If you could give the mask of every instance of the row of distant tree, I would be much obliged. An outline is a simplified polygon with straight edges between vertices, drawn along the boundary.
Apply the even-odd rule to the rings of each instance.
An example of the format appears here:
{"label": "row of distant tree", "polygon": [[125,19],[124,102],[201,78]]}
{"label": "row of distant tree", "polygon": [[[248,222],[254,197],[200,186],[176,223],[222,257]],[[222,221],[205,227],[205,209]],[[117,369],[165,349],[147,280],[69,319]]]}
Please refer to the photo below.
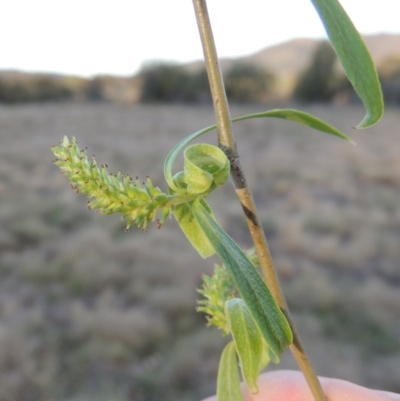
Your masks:
{"label": "row of distant tree", "polygon": [[[181,66],[169,63],[155,63],[145,66],[136,77],[125,79],[107,76],[100,76],[90,79],[45,75],[0,75],[0,102],[5,103],[62,101],[116,101],[132,103],[138,101],[145,103],[163,102],[186,103],[193,103],[210,102],[211,98],[209,86],[205,69],[198,72],[191,73]],[[237,102],[261,102],[266,101],[272,92],[274,81],[272,75],[254,65],[246,64],[234,64],[225,75],[227,93],[231,100]]]}
{"label": "row of distant tree", "polygon": [[[358,99],[350,83],[345,75],[338,70],[337,56],[329,42],[323,41],[316,50],[308,67],[299,78],[293,93],[293,98],[301,102],[329,102],[335,100],[350,102]],[[400,57],[393,57],[385,60],[380,66],[378,71],[386,104],[387,103],[395,103],[400,104]]]}
{"label": "row of distant tree", "polygon": [[76,101],[108,101],[115,102],[132,103],[137,100],[137,77],[125,78],[121,78],[109,76],[101,76],[91,79],[87,79],[79,77],[59,76],[55,75],[10,73],[0,74],[0,103],[6,103],[10,104],[32,102]]}
{"label": "row of distant tree", "polygon": [[23,79],[18,76],[15,77],[7,75],[0,77],[0,102],[5,103],[38,102],[58,100],[67,100],[73,98],[73,88],[65,84],[63,80],[59,80],[49,76],[39,76],[23,77]]}
{"label": "row of distant tree", "polygon": [[[146,65],[137,76],[130,78],[120,78],[105,76],[100,76],[92,79],[39,75],[24,76],[23,78],[0,74],[0,103],[8,103],[59,101],[116,101],[131,103],[139,101],[145,103],[167,102],[182,103],[202,103],[212,101],[205,69],[193,72],[179,65],[161,62]],[[314,54],[307,69],[299,76],[291,97],[300,102],[331,102],[337,100],[349,102],[357,99],[346,77],[337,67],[336,56],[329,42],[321,42]],[[227,95],[231,102],[246,103],[266,102],[275,99],[276,79],[271,73],[253,64],[235,63],[224,74]],[[393,57],[380,65],[379,72],[386,102],[400,104],[400,58]]]}
{"label": "row of distant tree", "polygon": [[[160,102],[194,102],[198,103],[211,101],[211,95],[205,68],[196,72],[189,72],[185,69],[177,65],[161,63],[162,64],[153,64],[146,67],[141,71],[142,83],[142,87],[140,101],[145,103]],[[252,64],[240,64],[238,63],[229,68],[225,74],[224,78],[227,95],[231,101],[243,103],[248,102],[262,102],[267,101],[272,91],[274,83],[274,79],[271,74]]]}

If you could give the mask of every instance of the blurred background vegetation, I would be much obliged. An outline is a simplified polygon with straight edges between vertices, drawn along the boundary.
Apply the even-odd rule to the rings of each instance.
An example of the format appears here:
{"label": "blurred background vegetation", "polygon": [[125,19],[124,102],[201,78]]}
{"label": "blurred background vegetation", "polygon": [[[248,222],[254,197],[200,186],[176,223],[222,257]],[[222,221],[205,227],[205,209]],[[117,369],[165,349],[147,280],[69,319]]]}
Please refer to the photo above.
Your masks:
{"label": "blurred background vegetation", "polygon": [[[251,56],[235,60],[221,60],[229,101],[236,103],[264,103],[269,102],[280,103],[292,100],[307,103],[329,102],[334,103],[358,102],[358,100],[338,63],[337,58],[329,42],[303,39],[298,39],[272,48],[268,48]],[[75,77],[46,74],[32,74],[13,71],[0,71],[0,103],[11,104],[31,102],[76,101],[96,102],[101,101],[130,104],[139,103],[210,103],[211,99],[205,69],[201,62],[178,64],[162,61],[147,62],[138,73],[130,77],[97,76],[92,78]],[[380,75],[386,103],[393,104],[400,104],[400,35],[378,35],[365,38],[376,61]]]}
{"label": "blurred background vegetation", "polygon": [[[172,219],[159,231],[154,224],[146,233],[132,229],[127,234],[118,216],[100,216],[86,209],[85,198],[71,190],[67,180],[51,162],[50,146],[59,142],[64,135],[77,136],[79,144],[95,154],[99,163],[108,163],[111,172],[123,171],[144,179],[147,174],[164,190],[162,166],[167,153],[181,138],[215,121],[202,65],[181,66],[155,62],[147,64],[134,78],[98,77],[91,79],[11,72],[1,72],[0,133],[3,145],[0,150],[0,401],[193,401],[214,393],[219,356],[227,339],[205,325],[205,317],[195,312],[198,288],[203,274],[211,274],[216,259],[201,261]],[[235,128],[240,152],[287,299],[318,374],[350,380],[362,385],[400,392],[400,170],[399,57],[376,52],[382,83],[389,103],[383,120],[370,130],[348,132],[361,118],[363,112],[334,61],[334,55],[327,44],[302,40],[289,49],[272,49],[280,64],[281,76],[274,65],[260,68],[263,53],[239,62],[225,60],[223,65],[233,116],[265,110],[266,101],[273,105],[295,99],[305,103],[301,108],[324,119],[353,136],[358,146],[286,122],[274,120],[253,120],[240,123]],[[209,198],[220,224],[245,248],[252,246],[234,190],[227,184]],[[290,353],[284,353],[281,365],[268,368],[297,368]],[[296,52],[306,52],[309,56],[302,61]],[[299,71],[296,77],[290,72],[294,63]],[[216,141],[212,133],[205,141]]]}

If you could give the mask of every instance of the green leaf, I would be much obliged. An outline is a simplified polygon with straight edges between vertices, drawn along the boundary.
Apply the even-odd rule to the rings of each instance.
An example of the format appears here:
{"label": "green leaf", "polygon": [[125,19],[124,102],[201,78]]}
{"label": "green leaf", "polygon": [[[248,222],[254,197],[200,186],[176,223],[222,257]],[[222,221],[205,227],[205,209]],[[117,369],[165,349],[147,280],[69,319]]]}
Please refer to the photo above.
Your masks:
{"label": "green leaf", "polygon": [[[215,254],[215,250],[213,246],[203,231],[193,214],[189,203],[182,203],[174,207],[173,213],[177,221],[185,235],[194,248],[196,249],[202,258],[207,258]],[[207,212],[212,220],[213,218],[212,212],[207,203],[202,199],[202,204],[207,208]]]}
{"label": "green leaf", "polygon": [[320,131],[326,133],[339,137],[348,141],[352,142],[352,140],[346,135],[334,127],[315,117],[310,114],[294,109],[275,109],[269,111],[247,115],[241,117],[237,117],[231,121],[235,122],[254,118],[273,117],[283,119],[301,124]]}
{"label": "green leaf", "polygon": [[[317,118],[307,113],[293,109],[276,109],[268,111],[241,116],[233,119],[232,122],[236,122],[256,118],[270,118],[272,117],[284,119],[302,124],[323,132],[334,135],[341,138],[352,142],[350,138],[343,133],[332,126]],[[176,185],[173,178],[172,168],[176,158],[182,149],[192,141],[204,134],[216,129],[216,125],[212,125],[195,132],[185,138],[174,147],[167,156],[164,165],[164,176],[170,188],[177,193],[186,193],[186,190]]]}
{"label": "green leaf", "polygon": [[362,38],[338,0],[311,0],[323,23],[329,38],[347,75],[355,90],[363,102],[366,110],[366,114],[364,118],[356,128],[366,128],[376,123],[382,117],[384,108],[381,88],[376,69],[370,54]]}
{"label": "green leaf", "polygon": [[233,240],[217,223],[203,206],[198,198],[191,205],[192,212],[202,230],[210,242],[214,247],[215,251],[230,273],[240,294],[260,328],[261,332],[273,353],[279,356],[285,347],[292,343],[293,337],[290,327],[284,315],[277,305],[271,293],[257,271],[241,249]]}
{"label": "green leaf", "polygon": [[260,372],[268,365],[270,361],[277,364],[280,362],[280,357],[272,353],[268,345],[265,340],[266,339],[263,339],[263,343],[262,354],[260,360],[260,365],[259,370]]}
{"label": "green leaf", "polygon": [[167,182],[169,186],[174,192],[179,193],[187,193],[186,189],[179,187],[175,184],[173,179],[172,168],[177,156],[183,148],[193,140],[202,135],[215,129],[216,125],[211,126],[207,127],[196,132],[190,135],[185,138],[174,147],[167,156],[164,163],[164,175]]}
{"label": "green leaf", "polygon": [[222,353],[218,370],[217,387],[217,401],[243,401],[243,395],[241,389],[236,356],[235,346],[233,341],[232,341],[226,345]]}
{"label": "green leaf", "polygon": [[229,323],[232,336],[234,340],[237,353],[239,357],[242,375],[246,384],[254,395],[258,393],[257,380],[262,362],[263,352],[263,338],[257,324],[251,315],[246,305],[242,299],[234,298],[225,303],[225,310]]}
{"label": "green leaf", "polygon": [[[229,163],[224,154],[222,157],[222,152],[212,145],[201,144],[190,147],[185,151],[185,162],[186,172],[179,172],[173,176],[172,172],[173,164],[180,151],[193,140],[208,132],[215,129],[217,125],[212,125],[207,127],[192,134],[185,138],[173,148],[166,158],[164,165],[164,175],[167,182],[172,193],[182,194],[186,196],[190,192],[189,190],[199,193],[209,186],[211,178],[207,169],[209,166],[204,170],[204,160],[213,160],[212,167],[210,172],[214,174],[213,185],[220,185],[227,179],[229,171]],[[276,109],[260,113],[256,113],[238,117],[232,120],[234,122],[256,118],[270,118],[272,117],[284,119],[302,124],[326,133],[351,141],[347,136],[335,128],[319,119],[308,114],[294,109]],[[199,252],[202,257],[206,258],[214,253],[211,249],[209,241],[206,241],[198,228],[188,207],[182,206],[176,206],[174,214],[188,239]],[[200,166],[194,162],[199,156],[200,162]],[[195,226],[192,230],[191,226],[192,221]],[[203,151],[209,146],[211,150]],[[195,182],[199,178],[200,184]],[[219,166],[216,171],[214,166]],[[189,181],[189,189],[186,182]],[[204,152],[205,157],[201,156]]]}
{"label": "green leaf", "polygon": [[184,179],[187,185],[187,191],[190,193],[203,193],[214,187],[221,185],[228,179],[230,170],[229,160],[220,148],[210,144],[195,144],[185,149],[184,156]]}

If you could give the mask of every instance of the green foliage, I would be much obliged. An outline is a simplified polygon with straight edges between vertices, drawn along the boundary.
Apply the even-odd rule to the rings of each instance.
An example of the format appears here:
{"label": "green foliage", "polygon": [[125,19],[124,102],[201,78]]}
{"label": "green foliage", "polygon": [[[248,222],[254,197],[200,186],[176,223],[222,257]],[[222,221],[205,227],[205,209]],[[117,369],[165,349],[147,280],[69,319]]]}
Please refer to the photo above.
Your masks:
{"label": "green foliage", "polygon": [[0,103],[10,103],[10,104],[26,102],[36,102],[59,101],[63,101],[72,99],[74,94],[72,89],[63,79],[55,77],[43,75],[34,75],[28,79],[10,78],[4,77],[0,78]]}
{"label": "green foliage", "polygon": [[108,76],[99,76],[89,79],[71,76],[64,76],[40,74],[35,74],[13,73],[11,72],[0,75],[0,103],[15,104],[19,103],[36,102],[81,101],[109,101],[121,103],[131,103],[137,100],[136,89],[138,85],[138,77],[123,78],[119,78]]}
{"label": "green foliage", "polygon": [[326,102],[331,101],[335,93],[335,88],[334,88],[336,80],[334,67],[337,59],[336,55],[330,43],[323,40],[316,50],[313,56],[309,66],[300,77],[297,85],[294,91],[294,98],[299,101],[308,103],[313,102]]}
{"label": "green foliage", "polygon": [[273,89],[274,79],[271,73],[264,71],[257,66],[252,64],[236,63],[224,74],[224,76],[227,97],[231,101],[240,103],[253,102],[262,102],[268,98],[268,93]]}
{"label": "green foliage", "polygon": [[264,344],[265,344],[258,325],[252,316],[245,302],[242,299],[234,298],[225,303],[225,308],[229,323],[230,328],[240,362],[241,369],[243,378],[250,391],[254,394],[258,392],[257,379],[263,366]]}
{"label": "green foliage", "polygon": [[399,55],[394,57],[389,57],[384,60],[380,65],[379,71],[380,75],[383,79],[400,79],[400,59]]}
{"label": "green foliage", "polygon": [[221,356],[218,372],[217,387],[217,401],[241,401],[243,400],[236,358],[235,345],[233,341],[226,345]]}
{"label": "green foliage", "polygon": [[[350,138],[346,135],[332,126],[317,118],[307,113],[292,109],[276,109],[265,112],[249,114],[232,119],[232,122],[237,122],[250,119],[263,118],[279,118],[295,122],[302,125],[308,126],[325,133],[334,135],[351,142]],[[165,160],[164,165],[164,177],[169,187],[175,192],[185,193],[185,187],[181,188],[178,182],[181,177],[180,173],[177,173],[174,177],[172,172],[174,163],[180,151],[193,140],[217,128],[216,125],[212,125],[198,131],[188,136],[182,140],[170,151]]]}
{"label": "green foliage", "polygon": [[[168,186],[168,194],[163,193],[148,180],[143,187],[118,173],[115,177],[109,174],[105,167],[98,168],[95,160],[88,161],[85,150],[80,151],[74,139],[71,144],[66,137],[61,145],[52,149],[58,158],[56,162],[71,181],[73,188],[89,195],[89,206],[99,209],[104,215],[120,211],[128,221],[128,228],[133,222],[143,229],[156,217],[158,209],[162,209],[161,225],[172,212],[190,242],[202,257],[208,257],[216,253],[222,262],[241,298],[234,298],[231,282],[224,281],[224,273],[218,270],[213,278],[206,279],[202,292],[206,299],[201,303],[199,309],[210,314],[209,323],[214,323],[225,333],[230,332],[234,340],[226,346],[222,355],[218,377],[217,394],[219,401],[242,400],[236,357],[236,352],[239,357],[243,378],[253,394],[257,392],[257,378],[261,370],[270,359],[277,363],[283,350],[292,344],[297,348],[297,342],[283,309],[279,307],[271,292],[250,259],[236,243],[218,224],[210,207],[205,199],[212,191],[226,182],[230,171],[230,160],[222,150],[210,144],[198,144],[188,147],[184,153],[184,170],[173,175],[172,168],[177,155],[190,141],[215,128],[211,125],[190,135],[175,146],[168,155],[164,164],[164,173]],[[365,105],[366,115],[358,127],[364,128],[377,122],[383,113],[383,106],[380,85],[368,52],[359,35],[337,0],[312,0],[326,28],[331,41],[349,79]],[[189,98],[186,89],[190,87],[188,74],[178,67],[166,65],[149,68],[144,73],[142,101],[181,101]],[[249,100],[249,96],[258,96],[265,87],[256,93],[263,79],[257,72],[248,67],[238,66],[227,77],[227,87],[238,100]],[[232,121],[263,117],[274,117],[286,119],[346,139],[346,135],[320,120],[299,110],[271,110],[271,111],[243,116]],[[323,44],[314,57],[314,75],[329,86],[329,79],[332,74],[334,54]],[[325,399],[312,369],[309,365],[304,372],[316,399]],[[216,110],[220,125],[226,122],[217,112],[229,117],[229,111],[217,105]],[[213,43],[209,42],[202,36],[205,53],[213,47]],[[321,88],[320,95],[325,101],[329,94],[327,89]],[[217,68],[208,72],[221,77]],[[278,283],[273,290],[281,295]],[[362,63],[363,68],[361,74],[357,63]],[[303,350],[296,348],[304,357]]]}
{"label": "green foliage", "polygon": [[[179,200],[182,195],[184,200],[176,205],[173,211],[174,215],[187,238],[203,258],[211,257],[215,252],[214,247],[201,228],[192,212],[191,206],[195,198],[199,200],[209,215],[213,218],[213,214],[210,208],[204,199],[211,192],[219,186],[224,184],[229,177],[230,165],[228,159],[221,149],[209,144],[196,144],[187,148],[184,153],[184,171],[177,173],[168,183],[170,192],[175,193]],[[166,161],[166,168],[168,176],[172,176],[172,168],[174,157],[172,157],[168,165]]]}
{"label": "green foliage", "polygon": [[400,104],[400,57],[389,57],[382,62],[380,66],[379,70],[385,102],[388,103]]}
{"label": "green foliage", "polygon": [[[173,107],[157,107],[162,123],[154,126],[153,106],[126,107],[110,104],[94,107],[89,104],[56,104],[49,106],[3,107],[0,116],[4,146],[0,148],[1,194],[0,265],[3,320],[2,352],[0,356],[0,393],[12,400],[44,401],[69,399],[133,401],[137,399],[175,401],[200,400],[214,393],[219,357],[226,342],[231,340],[214,327],[206,328],[204,315],[195,312],[196,286],[200,287],[202,273],[211,276],[215,260],[203,261],[185,240],[177,225],[168,219],[161,231],[151,224],[146,233],[132,229],[127,234],[117,214],[105,217],[86,209],[85,195],[77,195],[69,189],[68,181],[50,161],[49,144],[55,143],[68,127],[81,137],[79,144],[95,151],[98,163],[108,161],[110,172],[127,171],[144,178],[148,175],[164,191],[160,162],[180,138],[179,132],[189,132],[195,126],[201,127],[212,119],[210,107]],[[245,142],[243,136],[247,123],[234,126],[247,167],[254,175],[255,197],[287,301],[317,368],[333,378],[345,369],[348,380],[366,386],[399,392],[400,352],[400,300],[399,281],[400,233],[395,216],[400,216],[400,180],[397,155],[400,151],[400,113],[393,107],[386,112],[383,130],[380,124],[365,133],[358,133],[359,146],[353,147],[332,137],[309,133],[306,127],[291,123],[261,119],[253,120]],[[247,226],[229,183],[210,196],[214,214],[225,230],[242,246],[249,246]],[[318,107],[318,114],[335,125],[350,127],[360,107],[351,105],[346,107]],[[357,311],[391,335],[392,340],[359,323]],[[273,369],[292,369],[294,363],[288,354]],[[306,221],[316,218],[324,221],[314,231],[304,229]],[[232,106],[232,115],[248,114],[248,106]],[[172,133],[162,140],[163,146],[152,146],[167,131]],[[326,330],[325,320],[329,315],[333,330]],[[10,383],[27,383],[22,396],[22,384],[10,388]],[[319,314],[321,306],[328,307],[325,317]],[[347,321],[337,317],[347,309]],[[213,140],[211,133],[199,141]],[[276,137],[279,126],[286,133]],[[279,153],[272,142],[279,141]],[[304,110],[312,113],[316,108],[310,107]],[[110,120],[113,138],[110,144]]]}
{"label": "green foliage", "polygon": [[379,121],[383,114],[384,109],[382,92],[376,69],[370,54],[360,34],[341,5],[338,0],[311,0],[325,28],[331,43],[335,50],[349,80],[362,101],[366,110],[366,114],[364,118],[356,128],[366,128],[374,124]]}
{"label": "green foliage", "polygon": [[[178,222],[180,227],[188,240],[197,251],[202,258],[207,258],[215,254],[215,250],[213,245],[211,241],[206,236],[193,213],[189,203],[178,204],[174,209],[174,216]],[[213,214],[210,208],[204,199],[199,200],[203,205],[211,217],[214,218]]]}
{"label": "green foliage", "polygon": [[88,80],[87,84],[85,88],[85,96],[87,100],[92,101],[101,101],[106,99],[105,94],[105,82],[103,78],[101,77],[95,77],[89,80]]}
{"label": "green foliage", "polygon": [[204,144],[193,145],[185,150],[185,159],[184,170],[171,179],[169,196],[153,185],[149,177],[142,187],[138,179],[134,182],[130,176],[123,176],[120,171],[114,176],[107,171],[107,164],[99,168],[94,157],[89,161],[85,149],[80,150],[74,137],[71,143],[66,136],[60,146],[54,146],[52,150],[56,157],[55,163],[70,180],[72,188],[89,196],[88,209],[96,209],[103,214],[122,213],[123,219],[127,219],[127,230],[134,223],[141,229],[146,229],[149,223],[155,219],[160,208],[162,217],[157,221],[159,227],[164,224],[165,220],[173,212],[184,233],[202,257],[207,258],[215,253],[213,246],[198,226],[189,205],[198,197],[211,216],[212,212],[203,198],[216,188],[224,183],[228,179],[230,166],[226,156],[220,149],[212,145]]}
{"label": "green foliage", "polygon": [[192,207],[192,211],[201,228],[209,240],[213,245],[217,254],[228,270],[240,295],[246,303],[253,317],[257,322],[264,338],[274,355],[279,356],[282,352],[293,340],[290,327],[285,317],[277,305],[270,291],[253,265],[241,249],[220,227],[204,208],[198,200],[194,200]]}
{"label": "green foliage", "polygon": [[315,117],[310,114],[297,110],[293,109],[274,109],[266,112],[256,113],[236,118],[231,121],[235,122],[249,119],[258,118],[278,118],[304,125],[324,133],[330,134],[346,140],[352,143],[352,140],[346,135],[334,127],[319,119]]}
{"label": "green foliage", "polygon": [[[233,240],[218,225],[210,208],[204,199],[217,187],[224,184],[229,175],[230,165],[226,155],[217,147],[207,144],[198,144],[187,147],[184,152],[184,170],[173,175],[172,171],[174,162],[178,154],[190,141],[215,128],[210,126],[189,136],[176,145],[168,155],[164,165],[164,174],[169,187],[168,195],[155,188],[149,179],[143,189],[138,181],[133,185],[129,177],[123,177],[119,172],[115,177],[109,174],[105,166],[98,168],[96,160],[88,161],[85,150],[79,149],[74,138],[71,144],[66,137],[59,147],[54,147],[53,151],[58,158],[56,162],[71,181],[74,189],[89,195],[89,207],[97,208],[104,214],[119,212],[128,220],[128,227],[133,223],[144,229],[156,216],[158,209],[162,209],[161,225],[172,212],[186,236],[202,257],[206,258],[216,253],[224,264],[238,292],[244,301],[233,301],[229,293],[234,291],[217,282],[224,275],[218,275],[202,289],[207,301],[199,307],[210,315],[209,322],[215,323],[224,333],[231,332],[241,361],[243,375],[252,391],[256,391],[256,377],[263,366],[271,359],[278,363],[280,354],[293,340],[291,329],[284,315],[277,305],[270,291],[255,268],[256,257],[250,252],[248,257]],[[306,113],[290,110],[277,110],[238,117],[233,121],[239,121],[251,118],[273,117],[286,119],[331,134],[348,139],[344,134],[320,120]],[[256,347],[246,353],[246,344],[250,341]],[[216,297],[216,290],[221,292]],[[211,300],[217,302],[213,306]]]}
{"label": "green foliage", "polygon": [[[175,64],[159,62],[145,66],[140,73],[142,80],[142,85],[140,101],[144,103],[159,102],[198,102],[211,101],[210,89],[208,83],[206,70],[204,68],[197,72],[191,72],[180,66]],[[242,103],[249,102],[260,102],[268,99],[268,92],[272,89],[274,81],[273,76],[269,73],[252,64],[236,63],[225,73],[226,85],[226,90],[228,98],[234,102]]]}
{"label": "green foliage", "polygon": [[170,64],[160,64],[148,66],[141,72],[143,82],[142,87],[140,101],[144,103],[157,101],[159,102],[184,100],[183,88],[186,84],[188,77],[186,73],[178,66]]}
{"label": "green foliage", "polygon": [[142,79],[142,83],[140,99],[141,103],[164,102],[190,102],[201,101],[206,98],[210,99],[210,92],[206,74],[204,69],[196,73],[189,73],[182,67],[178,65],[169,63],[155,63],[144,67],[140,73]]}
{"label": "green foliage", "polygon": [[229,323],[226,316],[225,309],[225,302],[233,298],[237,292],[231,276],[225,266],[216,264],[214,267],[214,272],[212,276],[203,275],[203,287],[197,291],[205,298],[198,301],[197,311],[205,313],[209,325],[213,325],[222,330],[224,335],[228,335],[230,331]]}
{"label": "green foliage", "polygon": [[230,171],[230,166],[229,161],[222,150],[212,145],[204,144],[198,144],[187,147],[184,153],[184,175],[183,179],[185,183],[185,191],[194,194],[201,194],[213,190],[227,181]]}
{"label": "green foliage", "polygon": [[[198,300],[197,312],[198,311],[206,314],[206,318],[210,325],[213,325],[219,328],[223,333],[225,335],[229,334],[230,330],[225,309],[225,303],[238,295],[238,293],[231,275],[229,273],[227,268],[223,265],[215,264],[212,276],[203,275],[203,287],[197,291],[205,298]],[[259,261],[254,248],[252,248],[245,252],[247,258],[255,267],[259,267]]]}

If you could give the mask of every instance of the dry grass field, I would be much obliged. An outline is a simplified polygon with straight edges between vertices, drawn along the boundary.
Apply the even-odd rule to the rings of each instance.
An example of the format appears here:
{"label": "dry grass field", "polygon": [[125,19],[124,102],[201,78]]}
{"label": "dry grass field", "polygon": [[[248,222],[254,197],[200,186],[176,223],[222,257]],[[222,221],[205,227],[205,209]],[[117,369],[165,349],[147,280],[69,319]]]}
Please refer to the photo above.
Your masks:
{"label": "dry grass field", "polygon": [[[190,246],[172,219],[159,231],[154,224],[144,233],[133,228],[126,234],[118,216],[101,216],[87,210],[85,198],[71,190],[67,180],[53,164],[50,146],[59,142],[64,135],[73,136],[113,172],[120,170],[143,178],[149,174],[157,185],[165,189],[162,174],[163,161],[171,147],[184,136],[214,121],[213,109],[176,106],[59,105],[0,107],[0,401],[194,401],[213,393],[219,355],[225,342],[215,330],[206,328],[204,316],[195,313],[196,288],[201,282],[201,275],[212,271],[214,260],[203,261]],[[308,110],[343,129],[355,139],[357,146],[287,122],[275,120],[255,120],[239,123],[235,129],[244,166],[255,197],[285,293],[310,356],[319,374],[347,379],[362,385],[400,392],[400,111],[391,108],[379,125],[365,131],[351,130],[362,118],[362,110],[356,107],[316,107]],[[221,224],[243,247],[251,246],[244,219],[230,183],[212,194],[210,201]],[[279,368],[296,368],[291,355],[286,353]],[[235,116],[258,110],[250,107],[234,107],[231,113]],[[203,139],[215,143],[215,134]]]}

